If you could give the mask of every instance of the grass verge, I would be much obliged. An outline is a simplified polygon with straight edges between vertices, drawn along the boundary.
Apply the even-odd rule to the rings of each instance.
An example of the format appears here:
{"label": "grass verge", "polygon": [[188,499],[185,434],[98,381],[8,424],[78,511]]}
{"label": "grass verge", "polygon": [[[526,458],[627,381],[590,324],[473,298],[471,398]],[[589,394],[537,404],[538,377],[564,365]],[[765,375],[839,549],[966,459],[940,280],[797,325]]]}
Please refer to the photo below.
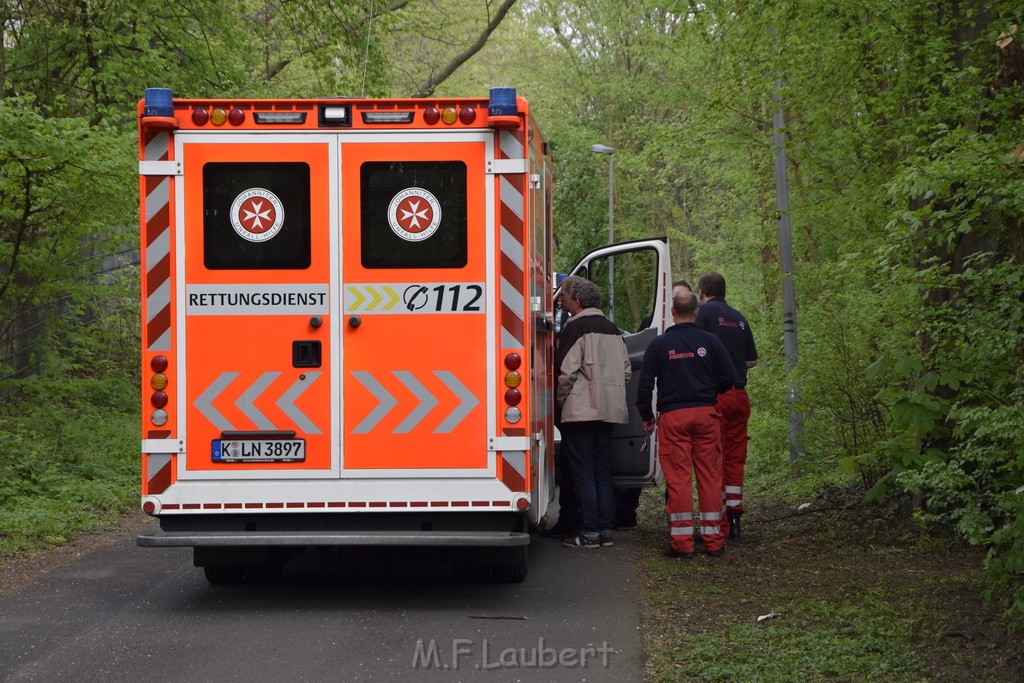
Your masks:
{"label": "grass verge", "polygon": [[996,608],[981,604],[983,551],[923,531],[880,510],[858,505],[831,511],[812,506],[804,512],[764,494],[748,498],[743,540],[730,544],[723,558],[667,559],[661,555],[668,542],[662,506],[663,490],[646,492],[641,506],[641,567],[644,587],[643,622],[648,677],[653,681],[1024,681],[1024,641],[1009,633]]}
{"label": "grass verge", "polygon": [[122,517],[138,503],[138,413],[99,407],[86,402],[74,410],[54,407],[8,406],[0,417],[0,439],[4,444],[0,465],[0,560],[31,553],[64,543],[83,532],[99,529]]}

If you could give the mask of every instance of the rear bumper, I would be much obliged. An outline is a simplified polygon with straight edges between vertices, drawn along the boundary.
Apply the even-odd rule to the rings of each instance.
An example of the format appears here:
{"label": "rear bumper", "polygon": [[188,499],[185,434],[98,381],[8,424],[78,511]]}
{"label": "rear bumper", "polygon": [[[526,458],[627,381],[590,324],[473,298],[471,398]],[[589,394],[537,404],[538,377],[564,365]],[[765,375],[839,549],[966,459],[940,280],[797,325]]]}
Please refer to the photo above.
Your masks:
{"label": "rear bumper", "polygon": [[156,531],[139,534],[136,539],[137,545],[144,547],[172,547],[315,546],[408,546],[431,547],[508,547],[527,546],[531,540],[528,532],[491,531],[318,531]]}

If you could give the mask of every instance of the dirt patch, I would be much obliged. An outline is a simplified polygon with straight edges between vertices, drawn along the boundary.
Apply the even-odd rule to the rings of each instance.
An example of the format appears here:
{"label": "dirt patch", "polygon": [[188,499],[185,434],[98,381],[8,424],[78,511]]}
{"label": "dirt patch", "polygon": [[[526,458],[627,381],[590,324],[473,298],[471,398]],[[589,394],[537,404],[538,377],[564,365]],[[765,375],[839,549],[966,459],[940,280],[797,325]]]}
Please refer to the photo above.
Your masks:
{"label": "dirt patch", "polygon": [[741,542],[729,543],[725,557],[674,561],[660,556],[667,543],[659,491],[645,493],[640,530],[642,571],[645,589],[644,634],[651,680],[741,680],[752,676],[764,680],[849,680],[1024,681],[1024,637],[1010,634],[997,606],[983,604],[983,550],[964,545],[948,535],[928,533],[907,521],[908,516],[856,505],[842,510],[813,507],[803,512],[770,500],[748,500]]}
{"label": "dirt patch", "polygon": [[102,530],[83,534],[69,543],[29,555],[6,559],[0,562],[0,595],[7,594],[24,586],[55,569],[76,561],[96,550],[135,536],[140,532],[156,527],[157,521],[137,510],[116,523]]}

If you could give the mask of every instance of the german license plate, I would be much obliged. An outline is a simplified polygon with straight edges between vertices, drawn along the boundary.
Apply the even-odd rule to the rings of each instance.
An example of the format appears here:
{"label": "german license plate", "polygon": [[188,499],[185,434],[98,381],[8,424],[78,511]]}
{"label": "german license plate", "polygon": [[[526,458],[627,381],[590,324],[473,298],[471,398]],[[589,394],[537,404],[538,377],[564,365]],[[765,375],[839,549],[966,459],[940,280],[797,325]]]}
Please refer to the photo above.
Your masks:
{"label": "german license plate", "polygon": [[212,461],[217,462],[302,462],[305,458],[305,442],[301,439],[262,439],[236,440],[220,439],[212,441]]}

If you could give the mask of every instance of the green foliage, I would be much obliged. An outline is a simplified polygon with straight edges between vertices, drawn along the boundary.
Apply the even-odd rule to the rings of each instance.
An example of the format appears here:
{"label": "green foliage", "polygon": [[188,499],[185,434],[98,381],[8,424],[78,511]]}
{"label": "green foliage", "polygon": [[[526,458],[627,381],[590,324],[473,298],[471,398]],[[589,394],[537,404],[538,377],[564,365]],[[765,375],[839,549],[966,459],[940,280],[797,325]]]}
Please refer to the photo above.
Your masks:
{"label": "green foliage", "polygon": [[[126,189],[135,185],[131,162],[134,146],[130,136],[92,126],[80,119],[43,117],[36,111],[36,103],[30,98],[0,99],[0,347],[8,361],[6,368],[0,367],[0,378],[12,371],[21,371],[27,366],[25,339],[37,337],[47,318],[53,322],[45,327],[45,335],[71,335],[95,306],[110,293],[98,274],[101,255],[115,251],[130,251],[137,241],[136,204]],[[35,349],[43,348],[45,339],[36,339]]]}
{"label": "green foliage", "polygon": [[[101,393],[129,397],[136,391],[122,379],[85,381],[66,378],[60,381],[42,382],[27,389],[18,405],[5,407],[0,422],[0,437],[6,445],[0,463],[0,558],[63,543],[84,531],[97,529],[119,518],[136,505],[138,500],[137,415],[134,410],[115,410],[104,401],[91,402],[99,385],[105,385]],[[49,391],[60,384],[64,399],[57,402]],[[38,391],[45,391],[45,396],[34,395]]]}
{"label": "green foliage", "polygon": [[1008,493],[1002,497],[1003,524],[992,533],[990,540],[991,545],[986,560],[986,566],[991,579],[991,585],[986,591],[986,598],[999,600],[1007,606],[1006,614],[1015,624],[1019,624],[1019,616],[1024,610],[1024,590],[1021,586],[1020,578],[1024,573],[1024,494],[1019,488],[1012,498]]}
{"label": "green foliage", "polygon": [[921,402],[931,399],[936,414],[918,415],[918,427],[929,439],[943,445],[943,457],[926,458],[898,476],[898,484],[924,498],[925,505],[919,516],[923,521],[952,523],[969,542],[990,547],[987,565],[995,586],[1013,589],[995,593],[1010,600],[1009,604],[1018,611],[1024,602],[1024,590],[1020,586],[1022,555],[1021,496],[1014,491],[1024,482],[1024,354],[1020,343],[1024,322],[1024,267],[1009,260],[995,261],[991,254],[977,254],[967,259],[963,271],[955,274],[938,265],[921,271],[930,290],[944,289],[950,295],[940,304],[929,308],[924,330],[935,342],[925,362],[941,370],[923,375],[922,379],[935,378],[915,388]]}
{"label": "green foliage", "polygon": [[[319,3],[306,0],[283,3],[252,1],[229,3],[206,0],[181,0],[171,3],[110,0],[102,4],[18,3],[5,26],[5,59],[0,62],[0,78],[9,82],[12,91],[32,94],[45,115],[79,117],[116,126],[132,126],[136,104],[146,87],[169,87],[179,96],[205,97],[226,96],[334,96],[340,94],[379,94],[386,85],[385,54],[379,38],[367,44],[367,7],[357,3]],[[377,17],[377,36],[387,35],[389,15]],[[364,69],[370,84],[363,88]]]}

